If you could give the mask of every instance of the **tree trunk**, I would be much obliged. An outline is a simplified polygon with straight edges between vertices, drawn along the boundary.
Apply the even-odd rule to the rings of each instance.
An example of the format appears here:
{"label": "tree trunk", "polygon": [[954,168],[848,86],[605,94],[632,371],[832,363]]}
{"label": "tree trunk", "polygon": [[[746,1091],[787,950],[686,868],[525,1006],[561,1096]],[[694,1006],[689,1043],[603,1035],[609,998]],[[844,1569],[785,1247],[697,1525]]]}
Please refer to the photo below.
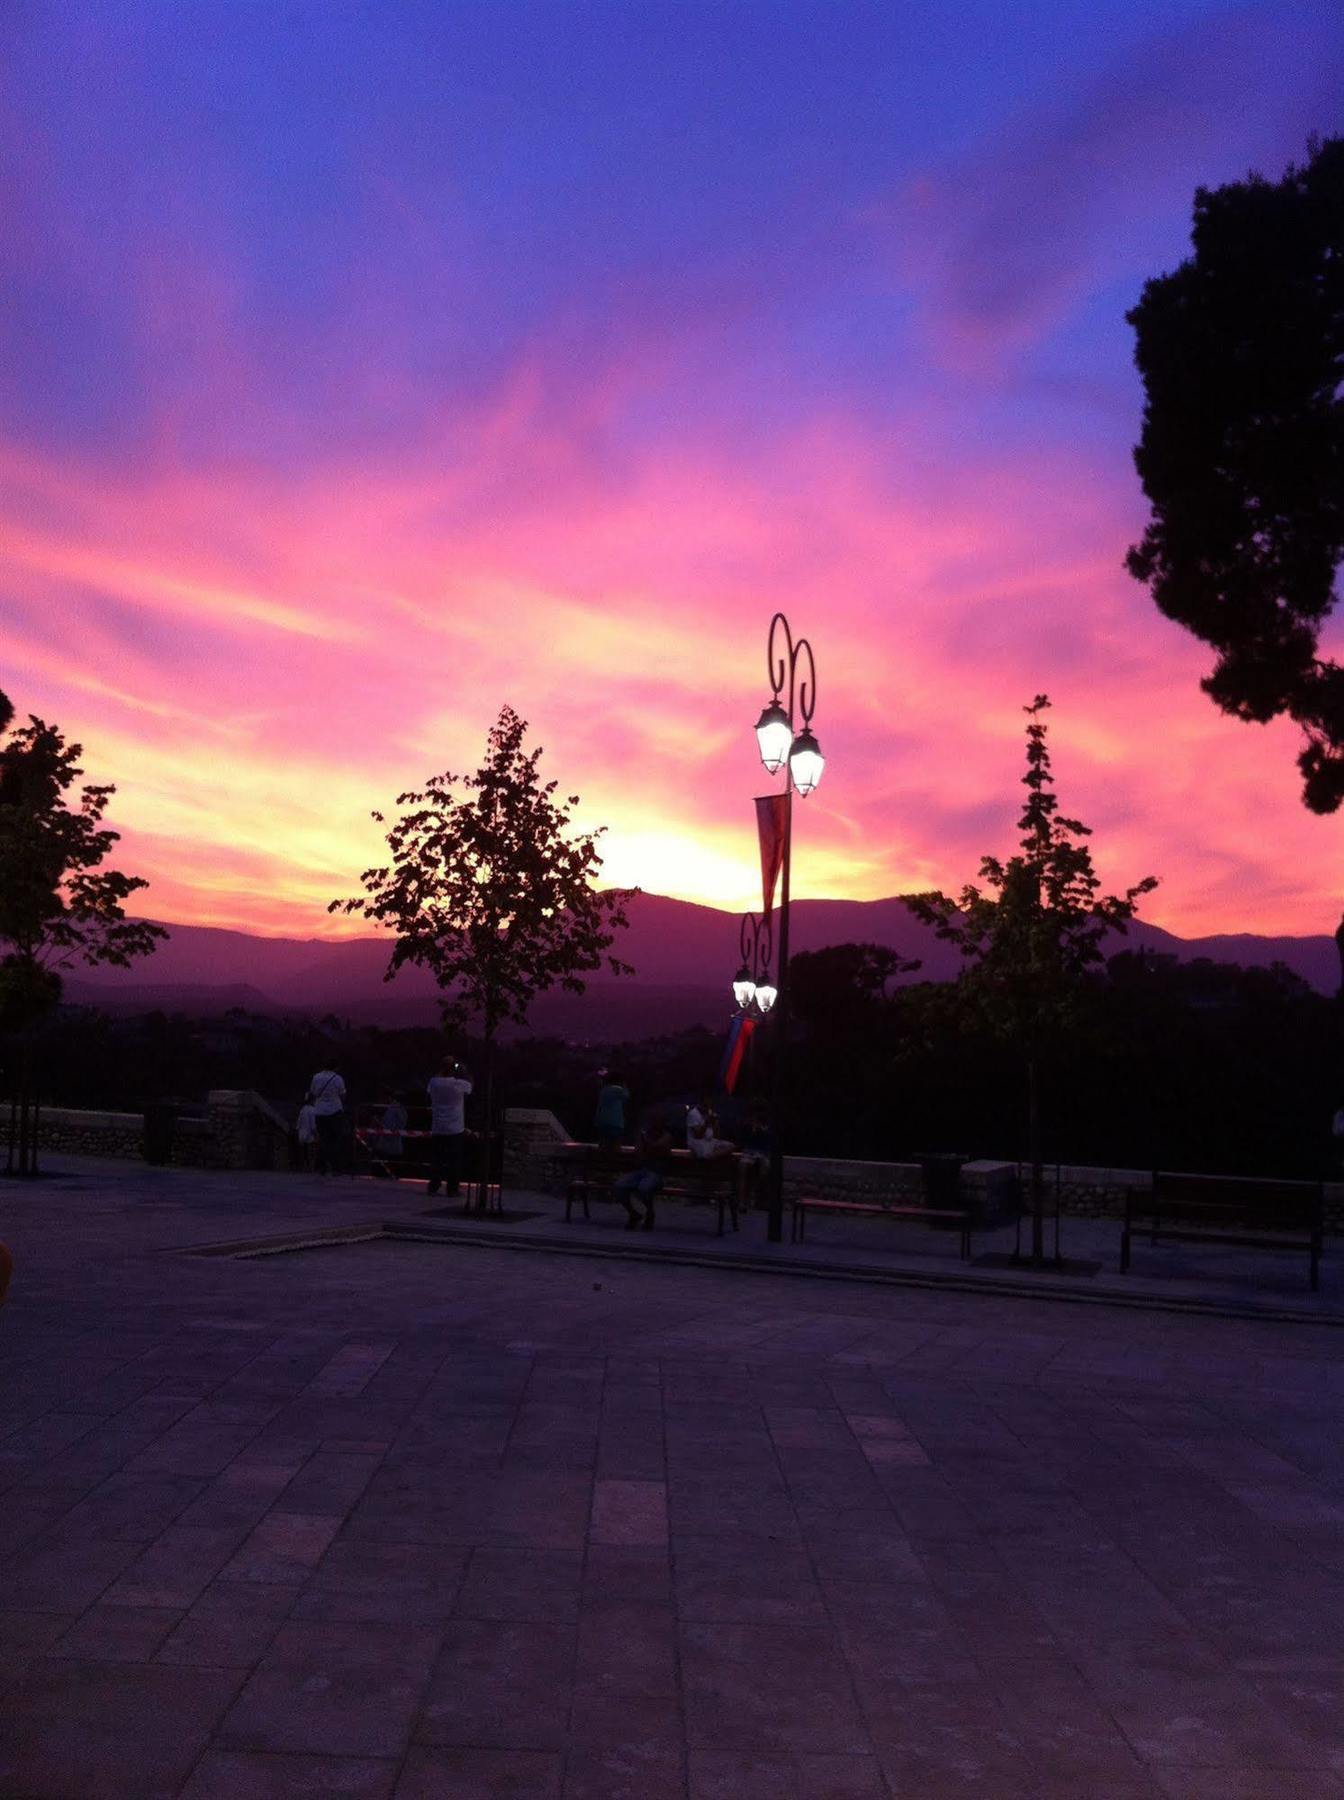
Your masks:
{"label": "tree trunk", "polygon": [[1030,1185],[1032,1261],[1038,1265],[1044,1263],[1044,1188],[1041,1146],[1039,1094],[1039,1065],[1035,1053],[1028,1057],[1027,1072],[1028,1098],[1028,1156],[1031,1170]]}
{"label": "tree trunk", "polygon": [[495,1040],[493,1028],[487,1028],[485,1039],[485,1089],[483,1151],[481,1162],[478,1169],[477,1210],[483,1213],[488,1212],[490,1183],[494,1152],[494,1102]]}

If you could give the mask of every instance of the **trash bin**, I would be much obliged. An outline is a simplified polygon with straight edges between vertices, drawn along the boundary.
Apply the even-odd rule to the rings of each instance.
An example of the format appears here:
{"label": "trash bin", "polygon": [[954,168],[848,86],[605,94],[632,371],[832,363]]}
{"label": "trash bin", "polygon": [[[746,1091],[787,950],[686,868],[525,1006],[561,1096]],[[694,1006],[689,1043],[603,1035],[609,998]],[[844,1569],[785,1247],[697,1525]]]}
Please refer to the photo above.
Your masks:
{"label": "trash bin", "polygon": [[[916,1155],[915,1160],[921,1168],[924,1190],[924,1203],[932,1211],[957,1209],[962,1203],[960,1188],[960,1171],[969,1157],[961,1153],[925,1153]],[[936,1229],[960,1229],[956,1220],[934,1219],[929,1222]]]}
{"label": "trash bin", "polygon": [[165,1098],[147,1104],[144,1111],[143,1139],[145,1161],[152,1165],[166,1165],[171,1162],[176,1126],[181,1106],[180,1101]]}

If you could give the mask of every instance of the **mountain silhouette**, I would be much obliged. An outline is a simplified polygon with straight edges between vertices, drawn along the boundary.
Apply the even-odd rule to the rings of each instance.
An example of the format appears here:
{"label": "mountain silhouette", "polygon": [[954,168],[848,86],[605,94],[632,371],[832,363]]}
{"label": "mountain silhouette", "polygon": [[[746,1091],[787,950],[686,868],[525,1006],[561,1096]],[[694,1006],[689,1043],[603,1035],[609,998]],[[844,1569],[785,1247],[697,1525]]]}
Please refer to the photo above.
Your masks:
{"label": "mountain silhouette", "polygon": [[[391,939],[377,935],[334,940],[267,937],[212,927],[170,924],[168,940],[130,970],[104,969],[67,978],[66,999],[125,1011],[153,1009],[205,1014],[240,1006],[256,1012],[327,1014],[388,1026],[435,1022],[434,983],[423,971],[407,967],[390,984],[383,981]],[[530,1030],[593,1039],[646,1037],[700,1023],[718,1026],[732,1011],[730,983],[738,965],[739,914],[658,895],[638,894],[630,904],[630,927],[614,948],[637,972],[628,979],[595,978],[584,996],[552,992],[535,1003]],[[870,901],[796,900],[791,911],[791,948],[796,953],[854,941],[875,942],[922,960],[918,979],[949,979],[961,964],[956,951],[912,917],[900,896]],[[1112,945],[1174,956],[1184,963],[1199,958],[1261,967],[1280,961],[1322,992],[1333,993],[1338,985],[1338,956],[1332,936],[1268,937],[1242,933],[1183,939],[1154,925],[1139,923]]]}

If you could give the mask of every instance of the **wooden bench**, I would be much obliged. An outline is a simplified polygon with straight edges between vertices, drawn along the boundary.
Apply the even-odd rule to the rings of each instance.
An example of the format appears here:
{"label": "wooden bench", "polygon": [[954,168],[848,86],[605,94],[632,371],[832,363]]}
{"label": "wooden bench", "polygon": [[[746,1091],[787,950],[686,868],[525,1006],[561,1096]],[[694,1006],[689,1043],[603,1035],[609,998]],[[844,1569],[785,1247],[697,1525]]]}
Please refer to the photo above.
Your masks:
{"label": "wooden bench", "polygon": [[1323,1183],[1189,1174],[1154,1171],[1151,1190],[1131,1189],[1126,1196],[1120,1258],[1120,1272],[1129,1272],[1132,1237],[1139,1231],[1153,1247],[1162,1242],[1213,1243],[1266,1250],[1294,1250],[1309,1255],[1311,1290],[1318,1290],[1323,1234]]}
{"label": "wooden bench", "polygon": [[972,1215],[969,1207],[940,1208],[891,1202],[832,1199],[819,1196],[801,1196],[792,1203],[792,1241],[804,1241],[807,1213],[843,1214],[905,1220],[918,1220],[935,1224],[955,1225],[959,1231],[961,1261],[970,1259]]}
{"label": "wooden bench", "polygon": [[[674,1149],[657,1162],[663,1183],[655,1198],[717,1203],[717,1235],[724,1234],[726,1213],[731,1219],[732,1230],[738,1231],[742,1172],[738,1155],[711,1158],[696,1157],[686,1150]],[[619,1177],[645,1165],[633,1146],[621,1146],[615,1150],[593,1145],[581,1145],[584,1155],[581,1169],[566,1185],[565,1221],[570,1223],[575,1202],[581,1203],[585,1220],[590,1219],[589,1200],[594,1197],[614,1199],[614,1184]]]}

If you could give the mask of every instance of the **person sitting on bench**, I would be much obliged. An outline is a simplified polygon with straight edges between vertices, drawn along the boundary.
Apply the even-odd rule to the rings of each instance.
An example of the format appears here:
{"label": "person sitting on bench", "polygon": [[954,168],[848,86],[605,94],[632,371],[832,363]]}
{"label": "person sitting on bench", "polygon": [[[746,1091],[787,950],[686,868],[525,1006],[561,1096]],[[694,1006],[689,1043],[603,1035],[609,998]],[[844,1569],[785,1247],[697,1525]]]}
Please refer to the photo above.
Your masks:
{"label": "person sitting on bench", "polygon": [[735,1143],[717,1136],[717,1121],[709,1095],[704,1095],[688,1112],[686,1121],[687,1147],[693,1156],[703,1159],[716,1159],[734,1155],[736,1148]]}
{"label": "person sitting on bench", "polygon": [[664,1121],[659,1115],[652,1115],[638,1135],[636,1167],[615,1180],[612,1190],[627,1211],[627,1229],[634,1230],[640,1226],[641,1220],[635,1205],[636,1200],[642,1201],[644,1209],[642,1224],[644,1229],[652,1229],[654,1224],[654,1198],[663,1186],[662,1163],[672,1149],[672,1137]]}

